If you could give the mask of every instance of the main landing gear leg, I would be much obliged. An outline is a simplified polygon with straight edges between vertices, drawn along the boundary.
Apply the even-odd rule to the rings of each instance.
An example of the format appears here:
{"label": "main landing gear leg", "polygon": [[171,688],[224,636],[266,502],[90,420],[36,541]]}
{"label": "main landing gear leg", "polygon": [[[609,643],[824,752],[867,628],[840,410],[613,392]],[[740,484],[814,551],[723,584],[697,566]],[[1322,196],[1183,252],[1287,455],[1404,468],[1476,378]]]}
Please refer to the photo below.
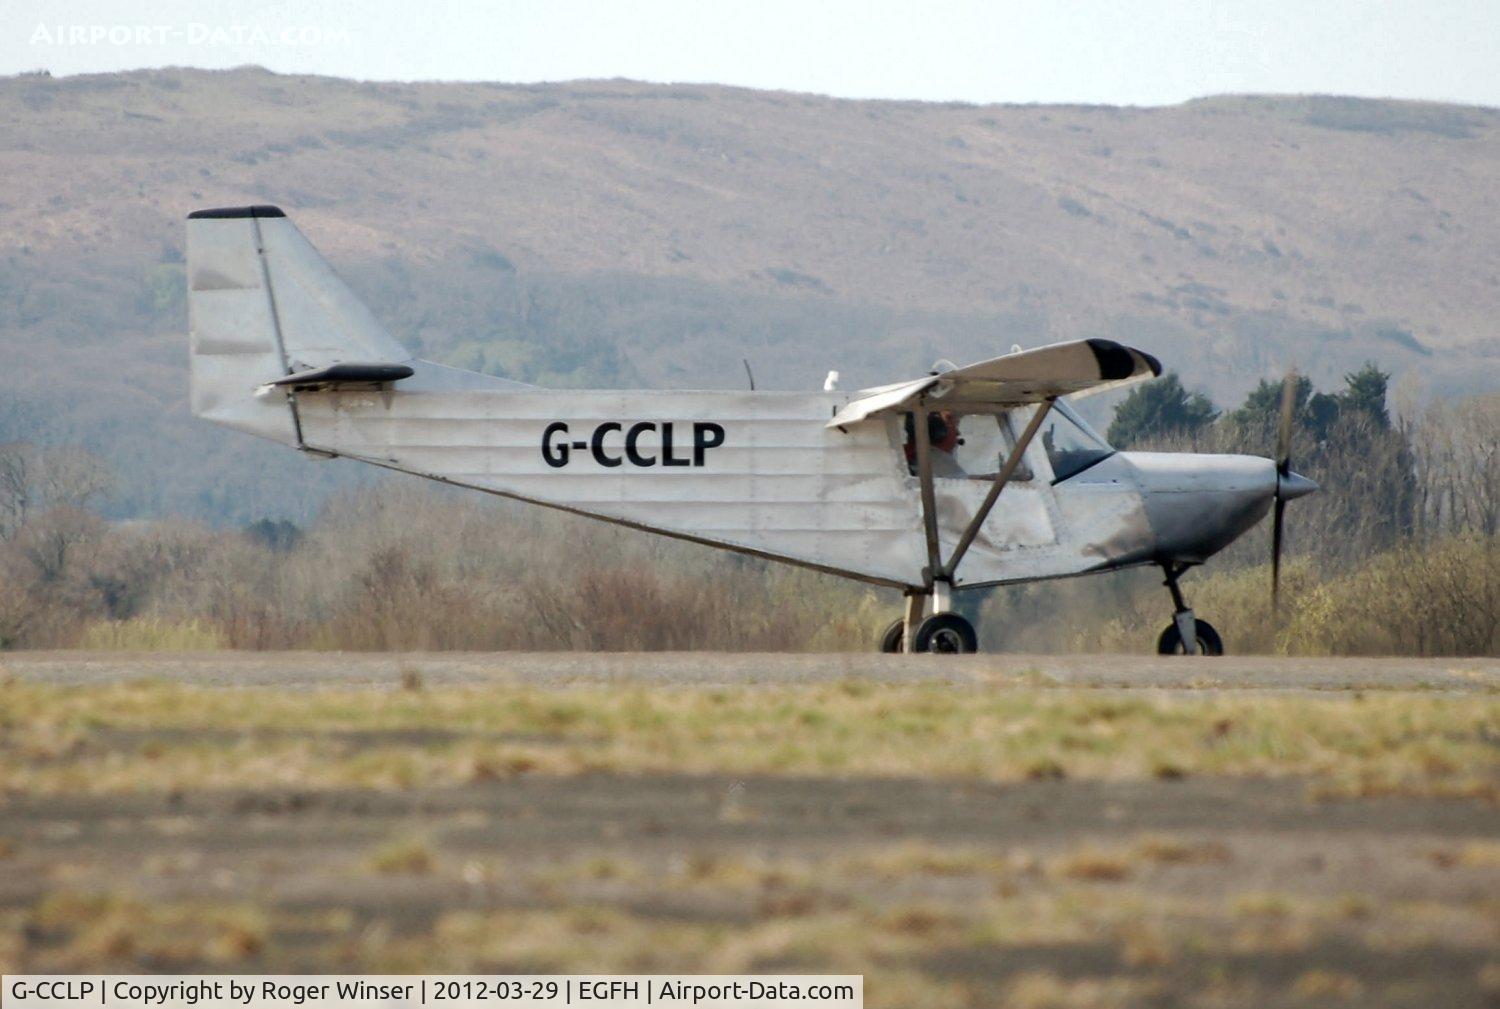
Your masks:
{"label": "main landing gear leg", "polygon": [[1165,655],[1194,655],[1223,656],[1223,644],[1218,632],[1206,621],[1197,619],[1192,609],[1187,605],[1178,582],[1179,578],[1187,569],[1186,565],[1163,564],[1163,570],[1166,576],[1165,584],[1171,594],[1174,606],[1174,621],[1162,633],[1158,640],[1158,653]]}
{"label": "main landing gear leg", "polygon": [[881,636],[880,643],[880,652],[887,654],[912,653],[917,630],[923,619],[929,595],[920,590],[908,589],[905,595],[905,612],[903,617],[898,619],[886,627]]}
{"label": "main landing gear leg", "polygon": [[904,653],[968,654],[977,651],[977,636],[971,623],[961,615],[951,610],[951,584],[937,581],[930,591],[907,589],[904,616],[887,627],[881,637],[880,651],[887,654]]}
{"label": "main landing gear leg", "polygon": [[934,582],[932,593],[932,610],[934,615],[949,612],[952,608],[952,587],[950,582],[939,580]]}
{"label": "main landing gear leg", "polygon": [[911,654],[915,651],[916,632],[923,619],[929,594],[910,590],[905,597],[906,606],[902,622],[902,651],[907,654]]}

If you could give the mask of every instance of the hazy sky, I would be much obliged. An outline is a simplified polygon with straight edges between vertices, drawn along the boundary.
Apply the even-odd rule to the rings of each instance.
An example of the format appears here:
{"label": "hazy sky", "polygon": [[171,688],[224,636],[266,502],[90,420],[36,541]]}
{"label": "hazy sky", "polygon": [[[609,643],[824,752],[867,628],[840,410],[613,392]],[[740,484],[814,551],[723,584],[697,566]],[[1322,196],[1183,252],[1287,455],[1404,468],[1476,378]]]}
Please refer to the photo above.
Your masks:
{"label": "hazy sky", "polygon": [[275,70],[375,79],[555,80],[620,76],[655,81],[706,81],[849,96],[997,102],[1068,102],[1161,104],[1222,92],[1310,92],[1437,99],[1500,106],[1500,0],[1266,0],[1251,2],[1013,0],[987,3],[946,0],[756,0],[747,3],[694,0],[304,0],[0,0],[0,74],[40,69],[62,74],[167,65],[226,67],[255,62]]}

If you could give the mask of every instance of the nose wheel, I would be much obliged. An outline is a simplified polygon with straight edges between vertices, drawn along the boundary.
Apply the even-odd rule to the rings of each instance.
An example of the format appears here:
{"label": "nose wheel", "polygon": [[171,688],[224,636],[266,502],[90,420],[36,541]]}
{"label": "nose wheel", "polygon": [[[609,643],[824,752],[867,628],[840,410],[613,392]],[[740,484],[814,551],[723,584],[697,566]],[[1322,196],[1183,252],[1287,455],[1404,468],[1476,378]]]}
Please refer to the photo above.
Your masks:
{"label": "nose wheel", "polygon": [[1170,591],[1174,606],[1174,621],[1159,636],[1157,644],[1158,655],[1190,655],[1221,656],[1225,653],[1222,639],[1214,627],[1207,622],[1196,618],[1194,612],[1187,604],[1177,581],[1188,568],[1186,564],[1167,563],[1162,566],[1166,576],[1165,585]]}
{"label": "nose wheel", "polygon": [[[1195,619],[1196,631],[1197,654],[1208,656],[1221,656],[1225,653],[1222,639],[1214,627],[1206,621]],[[1157,642],[1157,652],[1161,655],[1180,655],[1187,654],[1183,637],[1175,622],[1163,630]]]}

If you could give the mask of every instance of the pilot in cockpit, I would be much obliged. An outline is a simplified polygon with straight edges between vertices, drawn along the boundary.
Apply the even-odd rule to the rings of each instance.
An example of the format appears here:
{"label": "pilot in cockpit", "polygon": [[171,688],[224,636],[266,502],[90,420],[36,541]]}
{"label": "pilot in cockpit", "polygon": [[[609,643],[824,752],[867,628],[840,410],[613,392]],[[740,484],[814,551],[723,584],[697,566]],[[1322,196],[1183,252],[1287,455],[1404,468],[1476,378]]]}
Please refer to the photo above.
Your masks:
{"label": "pilot in cockpit", "polygon": [[[960,434],[958,419],[953,412],[944,410],[927,413],[927,434],[929,444],[933,450],[929,455],[934,477],[962,478],[966,475],[954,454],[956,449],[965,442]],[[904,451],[910,472],[914,475],[918,473],[916,453],[914,414],[905,414],[905,436]]]}

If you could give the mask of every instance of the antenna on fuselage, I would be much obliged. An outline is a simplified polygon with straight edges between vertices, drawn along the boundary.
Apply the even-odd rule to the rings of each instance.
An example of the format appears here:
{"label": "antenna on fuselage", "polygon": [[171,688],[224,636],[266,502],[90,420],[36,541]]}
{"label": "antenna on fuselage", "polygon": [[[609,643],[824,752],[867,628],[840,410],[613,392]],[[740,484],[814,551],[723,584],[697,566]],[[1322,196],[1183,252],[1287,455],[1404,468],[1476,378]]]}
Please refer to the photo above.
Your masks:
{"label": "antenna on fuselage", "polygon": [[752,369],[748,359],[742,357],[742,361],[748,378],[750,391],[755,391],[755,381]]}

